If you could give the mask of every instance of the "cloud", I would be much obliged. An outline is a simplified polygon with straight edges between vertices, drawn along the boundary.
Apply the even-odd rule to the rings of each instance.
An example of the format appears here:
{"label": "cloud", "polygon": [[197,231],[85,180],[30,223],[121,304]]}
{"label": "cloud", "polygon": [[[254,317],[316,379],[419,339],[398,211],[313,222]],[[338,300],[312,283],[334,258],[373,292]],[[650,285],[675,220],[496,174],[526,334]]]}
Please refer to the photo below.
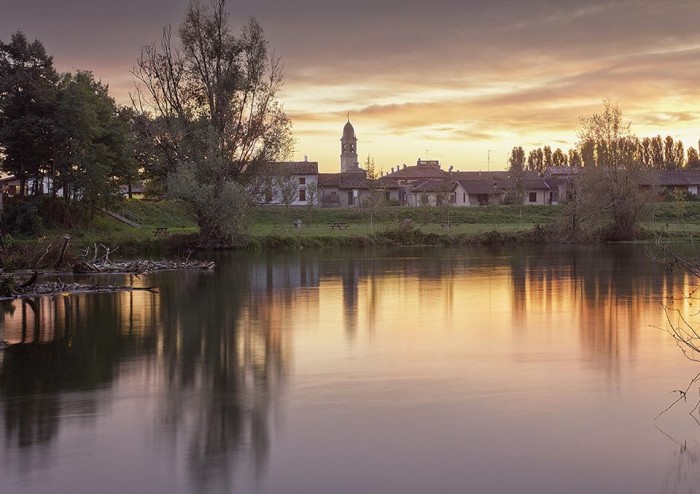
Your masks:
{"label": "cloud", "polygon": [[[403,161],[401,153],[426,141],[439,140],[449,152],[466,154],[500,146],[510,147],[530,142],[562,143],[575,134],[579,116],[598,110],[604,98],[616,101],[633,122],[646,130],[659,125],[659,133],[679,134],[681,128],[700,128],[700,86],[695,82],[700,69],[700,4],[691,1],[625,0],[532,0],[432,0],[357,0],[350,2],[315,0],[242,2],[229,0],[228,7],[234,31],[252,15],[261,21],[271,46],[285,63],[286,83],[281,97],[302,146],[317,148],[335,163],[339,131],[349,111],[359,134],[372,143],[390,143],[397,163]],[[18,28],[42,40],[61,70],[92,69],[119,101],[126,104],[132,87],[130,72],[142,45],[159,40],[163,25],[180,22],[189,0],[124,0],[118,3],[103,0],[23,0],[4,9],[0,24],[0,39],[5,40]]]}

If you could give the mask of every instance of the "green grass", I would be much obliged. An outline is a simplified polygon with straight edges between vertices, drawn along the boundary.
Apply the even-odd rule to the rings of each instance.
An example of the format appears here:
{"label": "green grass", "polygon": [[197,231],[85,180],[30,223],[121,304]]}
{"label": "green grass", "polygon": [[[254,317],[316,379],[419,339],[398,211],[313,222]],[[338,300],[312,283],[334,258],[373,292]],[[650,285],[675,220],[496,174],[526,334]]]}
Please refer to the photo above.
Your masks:
{"label": "green grass", "polygon": [[[323,209],[268,207],[253,208],[250,219],[249,238],[244,243],[252,247],[317,246],[380,245],[405,241],[407,245],[423,241],[435,244],[469,243],[473,241],[497,241],[499,233],[514,241],[542,241],[535,235],[529,235],[536,227],[549,225],[557,221],[562,212],[563,206],[486,206],[461,208],[420,207],[416,208],[386,207],[370,210],[363,208],[345,208]],[[90,228],[68,231],[58,228],[43,231],[43,237],[57,246],[64,233],[71,233],[71,246],[85,246],[97,243],[121,248],[120,252],[141,252],[158,251],[164,248],[179,249],[188,241],[186,235],[197,233],[198,229],[194,215],[187,205],[178,201],[153,202],[138,200],[124,202],[123,209],[142,218],[143,228],[134,228],[103,214],[98,214]],[[658,236],[671,239],[688,239],[700,237],[700,202],[658,203],[648,206],[642,215],[641,227],[646,231],[648,237]],[[402,232],[400,227],[406,218],[411,218],[414,232]],[[331,230],[330,224],[335,222],[348,223],[349,229]],[[156,228],[167,228],[169,235],[165,237],[153,235]],[[297,229],[292,226],[295,219],[301,219],[303,226]],[[444,228],[448,215],[452,226]]]}
{"label": "green grass", "polygon": [[[317,237],[321,243],[345,242],[352,237],[376,235],[397,229],[407,217],[415,227],[425,234],[455,237],[483,234],[487,232],[518,233],[555,222],[561,214],[563,206],[528,206],[520,207],[503,205],[459,208],[420,207],[416,208],[398,207],[386,207],[370,210],[363,208],[310,208],[259,207],[252,210],[249,232],[253,242],[265,244],[268,237],[297,239],[306,243]],[[107,216],[100,217],[87,235],[86,240],[93,238],[115,243],[158,243],[161,239],[152,235],[156,227],[166,227],[170,233],[197,233],[195,216],[184,203],[177,201],[165,201],[155,202],[132,200],[126,202],[124,209],[143,218],[144,228],[135,229]],[[648,206],[642,215],[641,226],[652,235],[680,238],[700,235],[700,202],[656,203]],[[348,223],[348,229],[331,230],[330,224],[336,222]],[[303,227],[296,230],[293,224],[295,219],[301,219]],[[442,227],[449,215],[450,227]]]}
{"label": "green grass", "polygon": [[89,227],[75,229],[68,232],[59,228],[48,229],[43,232],[43,236],[49,240],[61,238],[64,233],[70,233],[73,245],[84,246],[100,243],[112,247],[120,246],[124,250],[159,250],[162,246],[163,237],[156,237],[154,233],[156,228],[167,228],[170,234],[187,234],[196,233],[198,229],[194,216],[186,204],[179,201],[168,201],[154,202],[138,200],[130,200],[125,202],[121,208],[115,208],[115,213],[125,210],[142,218],[143,223],[141,228],[135,228],[111,217],[101,212],[96,215]]}

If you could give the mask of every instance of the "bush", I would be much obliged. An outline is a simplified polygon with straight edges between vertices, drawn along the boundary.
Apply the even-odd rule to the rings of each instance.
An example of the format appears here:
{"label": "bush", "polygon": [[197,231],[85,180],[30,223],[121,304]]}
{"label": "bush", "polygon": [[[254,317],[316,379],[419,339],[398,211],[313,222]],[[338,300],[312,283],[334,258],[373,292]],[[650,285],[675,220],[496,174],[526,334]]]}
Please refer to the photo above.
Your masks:
{"label": "bush", "polygon": [[33,197],[10,203],[5,207],[2,219],[2,224],[5,231],[14,235],[24,235],[29,236],[38,234],[42,230],[44,223],[41,214],[41,208],[43,201],[41,197]]}

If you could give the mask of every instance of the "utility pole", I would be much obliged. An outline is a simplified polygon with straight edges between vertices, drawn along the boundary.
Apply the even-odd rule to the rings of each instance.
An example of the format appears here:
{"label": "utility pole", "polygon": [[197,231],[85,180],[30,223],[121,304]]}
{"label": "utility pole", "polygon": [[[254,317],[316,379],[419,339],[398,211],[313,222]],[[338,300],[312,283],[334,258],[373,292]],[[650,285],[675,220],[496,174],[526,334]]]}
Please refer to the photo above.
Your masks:
{"label": "utility pole", "polygon": [[487,153],[487,171],[491,172],[490,171],[490,154],[491,152],[495,152],[495,150],[489,149]]}

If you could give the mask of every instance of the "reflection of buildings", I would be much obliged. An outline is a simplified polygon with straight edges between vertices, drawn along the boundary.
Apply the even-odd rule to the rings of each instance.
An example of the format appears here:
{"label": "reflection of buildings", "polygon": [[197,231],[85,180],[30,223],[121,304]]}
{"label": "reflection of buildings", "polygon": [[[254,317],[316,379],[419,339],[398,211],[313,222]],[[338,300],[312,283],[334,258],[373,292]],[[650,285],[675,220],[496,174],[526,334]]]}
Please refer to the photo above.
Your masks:
{"label": "reflection of buildings", "polygon": [[281,258],[271,255],[267,255],[249,265],[250,290],[254,293],[270,293],[301,288],[319,287],[318,263],[310,261],[306,256],[285,256]]}

